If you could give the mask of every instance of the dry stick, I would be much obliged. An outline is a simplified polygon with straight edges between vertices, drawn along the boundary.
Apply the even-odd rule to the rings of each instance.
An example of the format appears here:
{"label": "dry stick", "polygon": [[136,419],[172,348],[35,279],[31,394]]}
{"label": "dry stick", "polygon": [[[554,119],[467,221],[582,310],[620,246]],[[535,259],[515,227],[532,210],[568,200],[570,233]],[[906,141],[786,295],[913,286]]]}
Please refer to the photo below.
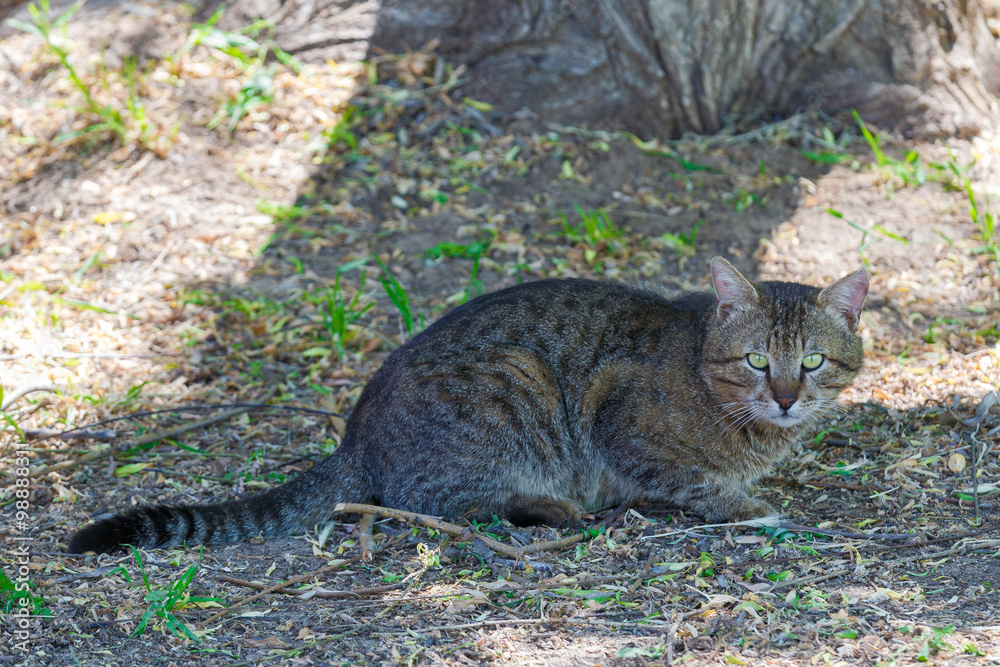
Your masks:
{"label": "dry stick", "polygon": [[[575,617],[563,618],[555,617],[547,618],[507,619],[487,620],[460,624],[396,630],[392,630],[391,634],[407,633],[411,631],[421,633],[437,631],[441,632],[474,629],[493,626],[516,625],[588,625],[608,627],[639,627],[643,626],[656,627],[665,627],[665,623],[654,621],[643,621],[621,622]],[[688,612],[692,616],[703,612],[703,608],[693,612]]]}
{"label": "dry stick", "polygon": [[[799,586],[838,577],[850,572],[852,568],[842,568],[831,573],[776,583],[766,591],[771,592],[777,589],[789,586]],[[890,564],[898,564],[922,560],[930,560],[936,558],[952,555],[963,552],[967,550],[967,546],[960,546],[949,550],[937,552],[927,555],[916,555],[900,559],[892,560]]]}
{"label": "dry stick", "polygon": [[656,549],[651,547],[647,559],[640,572],[636,577],[633,583],[629,587],[629,593],[633,594],[642,583],[656,559]]}
{"label": "dry stick", "polygon": [[29,440],[48,439],[77,440],[92,439],[106,441],[114,440],[117,435],[115,431],[110,429],[87,429],[87,428],[66,432],[55,429],[45,428],[26,428],[22,430],[25,438]]}
{"label": "dry stick", "polygon": [[[92,453],[80,458],[46,466],[30,473],[28,477],[33,478],[41,477],[51,472],[72,469],[82,465],[123,453],[131,449],[160,440],[176,436],[223,421],[248,411],[250,408],[238,408],[226,411],[205,419],[181,425],[161,432],[149,434],[127,442],[122,445]],[[277,385],[267,390],[259,400],[265,401],[277,392]]]}
{"label": "dry stick", "polygon": [[375,515],[371,514],[364,514],[358,527],[359,535],[359,544],[361,549],[362,561],[370,561],[373,554],[378,550],[373,534]]}
{"label": "dry stick", "polygon": [[[957,506],[973,509],[975,508],[969,504],[969,501],[956,498],[949,498],[938,498],[937,500],[950,504],[959,505]],[[979,502],[979,510],[990,510],[1000,508],[1000,504],[989,502]]]}
{"label": "dry stick", "polygon": [[282,589],[287,589],[288,586],[303,582],[325,573],[360,561],[361,557],[357,556],[335,564],[327,565],[317,570],[301,575],[280,583],[262,589],[261,592],[238,601],[232,605],[220,611],[201,623],[202,627],[214,622],[230,613],[237,608],[259,599],[272,592]]}
{"label": "dry stick", "polygon": [[664,659],[664,664],[671,665],[674,657],[673,653],[673,645],[677,630],[679,629],[681,623],[688,618],[698,614],[702,610],[695,610],[680,614],[676,621],[672,623],[667,633],[665,641],[666,651]]}
{"label": "dry stick", "polygon": [[47,383],[41,384],[30,385],[14,390],[8,394],[4,395],[2,403],[0,403],[0,410],[4,410],[13,404],[22,397],[30,393],[39,391],[54,392],[62,391],[57,387]]}
{"label": "dry stick", "polygon": [[[1000,528],[1000,524],[990,524],[975,530],[922,541],[902,544],[865,546],[859,547],[859,552],[863,548],[865,555],[872,555],[889,551],[897,551],[905,549],[917,549],[940,543],[953,542],[978,536],[982,534],[992,532]],[[765,561],[768,565],[772,565],[788,563],[814,559],[818,556],[808,555],[803,555],[769,559]],[[743,561],[735,563],[734,567],[759,563],[760,561]],[[828,556],[820,556],[821,559],[830,558],[832,554]]]}
{"label": "dry stick", "polygon": [[804,482],[780,476],[775,476],[770,478],[771,480],[781,484],[800,486],[811,486],[821,488],[832,488],[866,492],[871,492],[879,490],[868,486],[859,484],[852,484],[836,482],[828,482],[816,480],[812,480]]}
{"label": "dry stick", "polygon": [[[464,536],[469,529],[429,516],[390,508],[371,505],[351,503],[340,503],[334,508],[334,512],[349,514],[369,514],[394,519],[425,526],[456,537]],[[476,536],[495,551],[519,560],[524,560],[525,551],[516,549],[486,536],[478,534]]]}
{"label": "dry stick", "polygon": [[894,534],[890,533],[878,534],[869,534],[839,531],[835,530],[816,528],[790,523],[781,523],[780,527],[790,531],[815,533],[835,537],[840,537],[849,539],[870,540],[911,540],[915,538],[916,534]]}
{"label": "dry stick", "polygon": [[274,593],[319,599],[343,599],[358,598],[370,595],[376,595],[402,588],[404,584],[398,583],[381,586],[343,591],[319,590],[298,590],[285,587],[273,588],[264,583],[247,581],[220,574],[219,579],[225,582],[261,591],[267,589]]}
{"label": "dry stick", "polygon": [[[458,537],[466,535],[469,529],[426,515],[372,505],[349,503],[340,503],[335,508],[335,512],[350,514],[369,514],[414,523],[438,530],[446,534]],[[474,535],[494,551],[518,560],[525,560],[526,555],[549,551],[555,551],[588,539],[588,535],[582,532],[557,540],[532,543],[519,549],[507,545],[479,533]],[[608,517],[598,524],[606,526],[619,517],[629,505],[623,503]]]}
{"label": "dry stick", "polygon": [[[980,507],[978,473],[978,455],[977,446],[978,442],[974,434],[970,434],[971,454],[971,469],[974,505],[974,516],[977,523],[980,521]],[[978,431],[979,425],[977,424],[976,430]]]}
{"label": "dry stick", "polygon": [[542,542],[538,542],[527,545],[521,550],[523,554],[535,554],[548,551],[558,551],[568,546],[587,540],[589,536],[581,532],[569,536],[562,539]]}
{"label": "dry stick", "polygon": [[1000,524],[995,523],[985,525],[975,530],[931,539],[916,543],[893,545],[878,545],[870,548],[874,551],[880,552],[916,548],[920,548],[934,544],[957,541],[974,537],[987,533],[992,532],[1000,528]]}

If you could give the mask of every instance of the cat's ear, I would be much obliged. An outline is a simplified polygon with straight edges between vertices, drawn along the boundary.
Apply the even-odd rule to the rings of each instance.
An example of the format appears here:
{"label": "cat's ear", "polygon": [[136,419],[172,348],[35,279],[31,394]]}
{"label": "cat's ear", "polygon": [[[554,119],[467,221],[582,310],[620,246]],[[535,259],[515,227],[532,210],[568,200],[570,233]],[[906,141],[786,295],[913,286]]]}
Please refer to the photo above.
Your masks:
{"label": "cat's ear", "polygon": [[733,312],[757,304],[759,300],[759,295],[755,286],[749,281],[723,257],[714,257],[711,261],[711,269],[713,282],[717,296],[717,315],[722,321]]}
{"label": "cat's ear", "polygon": [[817,298],[818,302],[837,315],[845,319],[851,331],[855,331],[858,325],[862,308],[867,296],[869,285],[868,275],[863,268],[845,276],[821,291]]}

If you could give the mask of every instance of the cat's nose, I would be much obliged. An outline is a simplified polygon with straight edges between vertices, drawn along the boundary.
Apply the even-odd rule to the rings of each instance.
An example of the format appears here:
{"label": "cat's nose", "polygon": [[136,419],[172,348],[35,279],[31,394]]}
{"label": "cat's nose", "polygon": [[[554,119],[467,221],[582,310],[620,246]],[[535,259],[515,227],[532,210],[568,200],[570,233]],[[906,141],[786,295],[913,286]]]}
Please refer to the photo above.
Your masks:
{"label": "cat's nose", "polygon": [[789,395],[778,395],[773,398],[779,405],[785,411],[789,410],[796,401],[796,397]]}

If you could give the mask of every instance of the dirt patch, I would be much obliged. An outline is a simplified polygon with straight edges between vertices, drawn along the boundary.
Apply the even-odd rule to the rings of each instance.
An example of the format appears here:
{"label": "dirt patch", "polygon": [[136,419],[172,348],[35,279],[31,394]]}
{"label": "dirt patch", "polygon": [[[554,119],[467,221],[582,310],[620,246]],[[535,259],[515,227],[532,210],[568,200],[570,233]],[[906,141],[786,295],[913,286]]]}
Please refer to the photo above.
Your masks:
{"label": "dirt patch", "polygon": [[[34,617],[27,663],[173,661],[249,664],[278,659],[347,663],[640,664],[669,657],[697,664],[812,664],[814,659],[853,662],[973,661],[1000,657],[997,625],[998,410],[982,400],[1000,385],[998,269],[971,221],[965,182],[946,165],[953,158],[980,198],[1000,192],[1000,143],[989,137],[945,147],[881,140],[888,154],[908,166],[877,165],[854,120],[801,116],[732,135],[667,143],[501,115],[464,96],[458,75],[428,52],[381,58],[372,64],[318,64],[274,70],[274,98],[239,120],[233,133],[204,127],[250,76],[233,61],[196,47],[170,68],[157,61],[144,89],[153,119],[178,126],[163,154],[102,136],[92,144],[55,142],[55,135],[83,124],[62,71],[26,37],[11,35],[1,47],[9,66],[0,73],[0,179],[0,374],[5,395],[37,387],[3,409],[20,428],[61,430],[147,410],[169,410],[92,428],[113,430],[112,440],[21,440],[11,428],[3,433],[4,519],[30,539],[29,576],[50,618]],[[756,277],[822,283],[867,264],[873,287],[862,326],[866,370],[846,396],[845,413],[804,444],[759,492],[784,512],[785,528],[708,527],[670,508],[637,507],[613,519],[604,511],[567,531],[482,527],[510,545],[588,532],[588,540],[517,564],[469,539],[392,521],[377,525],[383,549],[372,562],[359,562],[354,522],[337,522],[330,533],[208,550],[184,549],[85,560],[62,555],[67,535],[92,515],[146,502],[211,502],[267,488],[303,470],[335,448],[344,420],[326,415],[257,408],[216,424],[137,445],[141,437],[204,418],[203,406],[257,401],[348,414],[370,372],[410,332],[382,284],[390,271],[405,292],[416,327],[476,292],[541,278],[578,276],[660,282],[676,288],[708,287],[707,261],[719,253]],[[173,5],[137,8],[105,4],[73,17],[68,34],[81,64],[114,25],[151,53],[176,53],[190,36],[192,15]],[[17,528],[14,451],[25,452],[32,472],[30,517]],[[338,561],[343,563],[299,584],[299,595],[267,593],[210,622],[221,608]],[[193,566],[197,570],[185,593],[134,638],[145,614]],[[323,315],[355,298],[355,312],[373,303],[338,339]],[[171,617],[198,633],[199,642],[170,630]],[[10,554],[19,543],[12,530],[4,538]],[[157,25],[155,49],[143,37]]]}

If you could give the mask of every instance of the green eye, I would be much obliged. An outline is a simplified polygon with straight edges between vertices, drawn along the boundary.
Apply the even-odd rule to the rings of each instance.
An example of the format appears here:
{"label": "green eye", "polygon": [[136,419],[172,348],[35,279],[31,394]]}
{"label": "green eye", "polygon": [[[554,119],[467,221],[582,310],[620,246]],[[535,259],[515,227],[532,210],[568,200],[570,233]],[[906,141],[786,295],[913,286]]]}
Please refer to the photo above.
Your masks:
{"label": "green eye", "polygon": [[811,354],[804,357],[802,364],[803,368],[807,370],[814,370],[821,366],[824,360],[824,356],[821,354]]}
{"label": "green eye", "polygon": [[763,355],[755,353],[749,353],[746,358],[749,365],[755,369],[762,370],[768,367],[769,363],[767,357]]}

